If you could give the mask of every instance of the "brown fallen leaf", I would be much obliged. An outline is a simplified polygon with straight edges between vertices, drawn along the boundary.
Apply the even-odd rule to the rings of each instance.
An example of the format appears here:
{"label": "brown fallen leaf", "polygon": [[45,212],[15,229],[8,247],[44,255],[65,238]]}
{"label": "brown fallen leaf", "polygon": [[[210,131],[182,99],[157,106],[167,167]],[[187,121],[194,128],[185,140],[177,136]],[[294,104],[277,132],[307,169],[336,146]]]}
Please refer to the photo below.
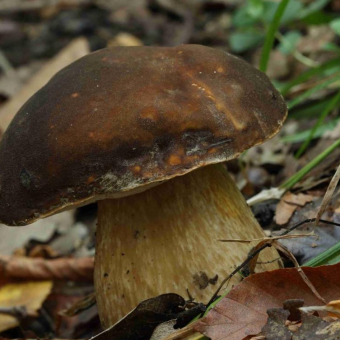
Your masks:
{"label": "brown fallen leaf", "polygon": [[298,194],[292,194],[291,192],[287,192],[282,198],[278,204],[276,210],[276,214],[275,219],[277,224],[282,225],[288,223],[293,214],[298,207],[302,207],[313,200],[315,196],[300,193]]}
{"label": "brown fallen leaf", "polygon": [[0,254],[0,275],[1,279],[14,279],[37,280],[68,280],[93,281],[94,258],[63,258],[51,260],[47,260],[40,258],[36,258],[1,256]]}
{"label": "brown fallen leaf", "polygon": [[275,248],[287,256],[294,264],[300,276],[305,283],[310,289],[311,291],[318,300],[323,302],[326,303],[324,299],[320,294],[316,288],[305,273],[304,271],[299,264],[292,253],[278,242],[275,243]]}
{"label": "brown fallen leaf", "polygon": [[[281,307],[284,301],[291,299],[303,299],[306,305],[322,305],[295,269],[280,269],[278,270],[256,274],[249,277],[231,290],[228,295],[224,298],[209,312],[207,316],[195,325],[195,330],[214,340],[240,340],[245,338],[245,337],[258,334],[267,321],[267,316],[266,311],[271,308]],[[323,298],[327,301],[331,301],[339,298],[340,264],[330,266],[325,266],[314,268],[304,267],[304,272]]]}
{"label": "brown fallen leaf", "polygon": [[[5,285],[0,288],[0,307],[17,307],[22,306],[27,309],[28,314],[35,312],[39,309],[46,298],[50,294],[53,284],[51,281],[44,281],[40,282],[33,282],[13,283]],[[18,320],[14,317],[9,315],[0,314],[0,332],[18,326],[19,324]]]}
{"label": "brown fallen leaf", "polygon": [[[253,257],[247,264],[249,274],[251,275],[255,273],[255,268],[258,262],[259,251],[263,250],[267,246],[271,246],[275,248],[289,258],[294,264],[301,277],[304,281],[310,288],[318,299],[323,302],[325,302],[323,298],[319,294],[317,290],[314,286],[309,280],[303,271],[298,262],[292,253],[276,240],[288,238],[295,238],[294,235],[282,235],[274,237],[266,237],[259,239],[254,239],[254,241],[261,241],[253,248],[247,258]],[[219,240],[225,242],[231,242],[248,243],[252,240],[244,240],[237,239],[233,240]],[[304,236],[314,236],[312,232],[312,234],[306,235]],[[227,282],[228,278],[221,283]],[[217,292],[221,289],[221,285],[219,289]]]}

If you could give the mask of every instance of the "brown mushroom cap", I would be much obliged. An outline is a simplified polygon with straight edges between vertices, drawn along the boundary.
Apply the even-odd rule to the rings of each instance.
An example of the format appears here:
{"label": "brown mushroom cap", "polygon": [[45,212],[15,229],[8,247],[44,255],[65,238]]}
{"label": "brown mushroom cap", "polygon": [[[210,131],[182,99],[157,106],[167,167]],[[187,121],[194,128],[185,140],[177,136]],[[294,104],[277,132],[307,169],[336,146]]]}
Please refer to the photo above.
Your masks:
{"label": "brown mushroom cap", "polygon": [[174,48],[154,47],[117,47],[105,49],[86,56],[60,71],[20,109],[4,135],[0,147],[0,222],[10,225],[23,225],[63,210],[95,201],[135,193],[137,188],[184,174],[204,165],[225,161],[236,157],[245,150],[270,138],[278,132],[286,116],[287,108],[281,96],[265,75],[240,59],[222,51],[198,45],[185,45]]}

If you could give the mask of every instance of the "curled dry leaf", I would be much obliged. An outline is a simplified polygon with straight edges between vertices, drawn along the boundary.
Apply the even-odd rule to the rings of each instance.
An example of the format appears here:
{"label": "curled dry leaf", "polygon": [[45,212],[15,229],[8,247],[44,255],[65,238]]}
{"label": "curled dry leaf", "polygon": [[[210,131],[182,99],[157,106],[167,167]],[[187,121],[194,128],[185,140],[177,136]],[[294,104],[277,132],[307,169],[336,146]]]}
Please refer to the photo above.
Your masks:
{"label": "curled dry leaf", "polygon": [[293,194],[289,192],[282,197],[282,198],[277,206],[275,219],[277,224],[282,225],[288,223],[293,214],[298,207],[302,207],[313,200],[315,196],[300,193],[298,194]]}
{"label": "curled dry leaf", "polygon": [[[195,325],[195,330],[214,340],[240,340],[245,338],[245,337],[258,334],[267,321],[267,310],[271,308],[280,308],[284,301],[291,299],[303,299],[306,305],[323,305],[316,297],[299,274],[295,268],[293,269],[283,269],[252,275],[231,290],[228,295],[211,310],[207,316]],[[316,288],[322,297],[327,301],[331,301],[339,298],[340,276],[340,264],[314,268],[304,267],[304,273]]]}
{"label": "curled dry leaf", "polygon": [[[4,285],[0,290],[0,307],[18,307],[22,306],[26,308],[28,314],[31,314],[39,309],[46,298],[50,294],[53,284],[51,281],[44,281],[40,282],[33,282],[15,283]],[[18,326],[19,322],[14,316],[0,314],[0,332]]]}
{"label": "curled dry leaf", "polygon": [[12,257],[0,255],[0,277],[4,279],[15,279],[38,280],[54,280],[93,281],[94,258],[63,258],[52,260],[47,260],[40,258]]}
{"label": "curled dry leaf", "polygon": [[117,323],[103,332],[91,339],[96,340],[149,340],[155,328],[160,324],[169,320],[176,319],[180,312],[182,312],[185,302],[183,298],[176,294],[164,294],[157,297],[146,300],[142,302],[131,312]]}

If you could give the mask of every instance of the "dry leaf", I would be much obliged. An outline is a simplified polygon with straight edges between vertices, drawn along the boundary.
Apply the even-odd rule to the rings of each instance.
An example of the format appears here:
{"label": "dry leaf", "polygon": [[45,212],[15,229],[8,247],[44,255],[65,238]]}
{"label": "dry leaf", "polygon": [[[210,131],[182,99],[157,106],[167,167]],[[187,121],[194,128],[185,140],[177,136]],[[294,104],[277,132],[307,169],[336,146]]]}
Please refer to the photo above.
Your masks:
{"label": "dry leaf", "polygon": [[155,328],[162,323],[177,318],[178,314],[184,310],[180,307],[184,307],[185,303],[184,299],[180,296],[176,294],[165,294],[149,299],[142,302],[132,311],[117,323],[91,339],[96,340],[146,340],[150,338]]}
{"label": "dry leaf", "polygon": [[151,340],[161,340],[175,332],[175,331],[174,327],[177,322],[175,318],[174,320],[170,320],[163,323],[162,323],[156,327],[150,339]]}
{"label": "dry leaf", "polygon": [[[293,269],[283,269],[252,275],[231,290],[228,295],[217,304],[217,306],[210,311],[206,318],[197,323],[195,330],[202,333],[213,340],[240,340],[245,338],[245,337],[258,334],[267,321],[267,316],[266,311],[271,308],[281,307],[284,301],[291,299],[303,299],[307,305],[320,305],[320,302],[303,280],[295,268]],[[311,268],[307,267],[303,268],[304,272],[308,278],[317,289],[321,296],[327,301],[331,301],[339,298],[340,264],[331,266],[324,266],[316,268]]]}
{"label": "dry leaf", "polygon": [[302,279],[310,289],[316,297],[316,298],[325,303],[327,302],[324,299],[319,293],[313,284],[305,273],[303,269],[302,269],[292,253],[282,245],[280,243],[276,242],[274,245],[276,249],[286,255],[294,264],[298,272]]}
{"label": "dry leaf", "polygon": [[313,200],[315,196],[300,193],[298,194],[293,194],[289,192],[283,196],[276,209],[276,214],[275,219],[277,224],[282,225],[288,223],[293,214],[298,207],[302,207]]}
{"label": "dry leaf", "polygon": [[117,46],[142,46],[143,44],[143,42],[139,39],[133,35],[129,33],[124,32],[120,32],[122,33],[117,34],[114,38],[109,41],[107,45],[108,47]]}
{"label": "dry leaf", "polygon": [[[33,282],[15,283],[4,285],[0,290],[0,307],[17,307],[22,306],[26,307],[28,313],[36,312],[39,309],[46,298],[50,294],[53,284],[51,281],[44,281],[40,282]],[[0,314],[0,332],[18,326],[18,322],[17,319],[11,316],[7,315]]]}

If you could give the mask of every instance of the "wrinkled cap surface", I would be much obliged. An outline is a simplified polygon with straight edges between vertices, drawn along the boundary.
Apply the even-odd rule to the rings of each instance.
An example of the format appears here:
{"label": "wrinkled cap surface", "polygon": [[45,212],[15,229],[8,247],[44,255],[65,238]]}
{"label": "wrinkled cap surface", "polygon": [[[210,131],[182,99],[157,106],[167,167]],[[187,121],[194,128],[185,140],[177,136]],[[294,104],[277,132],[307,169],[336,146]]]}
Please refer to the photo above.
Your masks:
{"label": "wrinkled cap surface", "polygon": [[24,225],[59,211],[107,198],[113,198],[134,193],[145,186],[183,174],[205,165],[225,161],[236,157],[243,151],[270,138],[278,132],[286,116],[286,106],[282,98],[265,75],[245,62],[222,51],[198,45],[183,45],[175,48],[155,47],[117,47],[105,49],[86,56],[60,71],[20,109],[3,137],[0,146],[0,222],[11,225]]}

